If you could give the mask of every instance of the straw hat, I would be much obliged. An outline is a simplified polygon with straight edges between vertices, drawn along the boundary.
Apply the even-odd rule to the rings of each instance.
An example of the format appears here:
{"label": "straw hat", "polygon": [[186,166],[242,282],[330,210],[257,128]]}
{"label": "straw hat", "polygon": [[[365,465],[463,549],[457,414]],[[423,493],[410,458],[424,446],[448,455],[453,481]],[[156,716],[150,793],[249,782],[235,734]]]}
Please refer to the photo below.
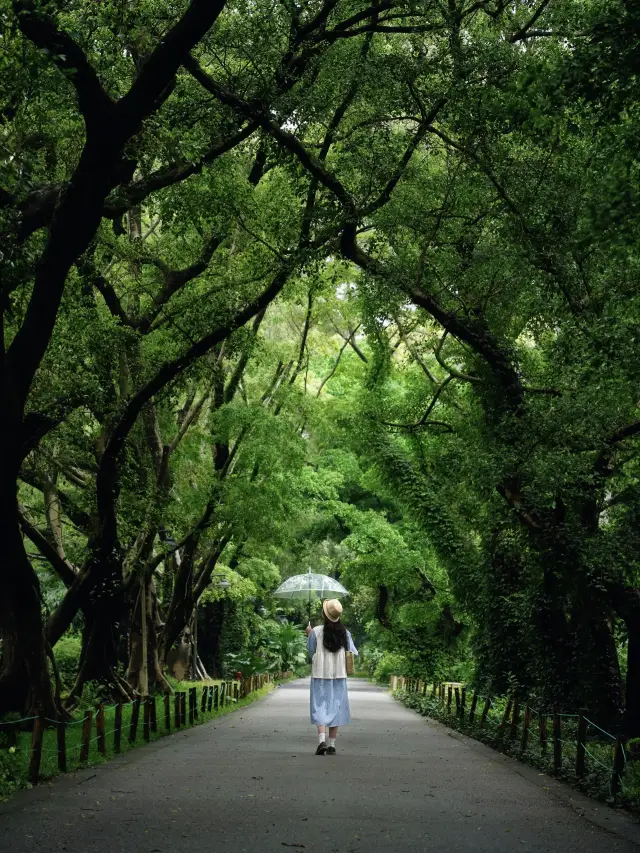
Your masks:
{"label": "straw hat", "polygon": [[340,601],[336,599],[331,600],[325,600],[323,603],[323,609],[324,615],[332,622],[338,622],[343,611]]}

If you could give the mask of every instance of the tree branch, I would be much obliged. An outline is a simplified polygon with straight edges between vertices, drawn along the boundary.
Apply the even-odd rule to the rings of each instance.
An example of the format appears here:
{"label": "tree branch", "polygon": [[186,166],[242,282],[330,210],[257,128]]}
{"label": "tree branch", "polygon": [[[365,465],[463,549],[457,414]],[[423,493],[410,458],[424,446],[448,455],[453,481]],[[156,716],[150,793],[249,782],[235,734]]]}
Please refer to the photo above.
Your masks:
{"label": "tree branch", "polygon": [[412,424],[399,424],[383,422],[388,426],[392,426],[412,431],[422,427],[431,425],[446,426],[453,433],[453,428],[441,421],[429,421],[428,419],[436,404],[442,392],[446,387],[455,377],[451,375],[443,380],[437,387],[432,400],[424,414],[418,421]]}
{"label": "tree branch", "polygon": [[377,199],[364,209],[363,215],[369,215],[384,206],[389,200],[393,191],[401,178],[414,153],[426,135],[430,126],[446,103],[446,98],[440,98],[433,107],[429,113],[423,116],[423,120],[418,127],[409,144],[394,174],[389,180]]}
{"label": "tree branch", "polygon": [[142,121],[156,109],[158,100],[192,50],[211,28],[225,7],[227,0],[192,0],[180,20],[168,31],[145,62],[136,80],[127,93],[119,101],[116,108],[122,127],[121,133],[126,139],[135,132]]}
{"label": "tree branch", "polygon": [[[538,20],[552,0],[542,0],[540,5],[529,20],[515,33],[508,37],[509,42],[514,43],[534,36],[534,33],[530,32],[531,29]],[[541,31],[534,31],[537,34]]]}
{"label": "tree branch", "polygon": [[431,32],[441,31],[445,28],[443,24],[399,25],[384,26],[383,24],[377,24],[371,23],[352,30],[335,29],[329,30],[325,33],[319,34],[311,41],[319,42],[323,41],[332,42],[341,39],[347,39],[370,33],[381,34],[421,34]]}
{"label": "tree branch", "polygon": [[311,326],[313,303],[313,299],[312,288],[308,293],[308,305],[301,337],[298,358],[296,365],[289,380],[289,385],[293,385],[298,376],[302,370],[309,331]]}
{"label": "tree branch", "polygon": [[606,439],[606,443],[611,445],[619,443],[627,438],[635,436],[640,433],[640,421],[621,427],[616,430]]}
{"label": "tree branch", "polygon": [[445,362],[441,355],[442,348],[449,332],[445,328],[445,331],[437,346],[434,351],[434,355],[440,366],[448,372],[450,376],[466,382],[475,383],[481,383],[482,380],[478,377],[468,374],[463,373],[452,367]]}
{"label": "tree branch", "polygon": [[38,549],[51,565],[62,582],[69,589],[77,577],[77,573],[73,566],[67,560],[60,556],[55,548],[47,539],[28,519],[24,510],[20,507],[20,526],[26,536]]}
{"label": "tree branch", "polygon": [[341,347],[337,356],[334,364],[331,370],[327,376],[322,381],[316,394],[316,398],[319,398],[326,384],[328,383],[335,373],[340,363],[343,354],[346,348],[349,344],[349,340],[345,340],[344,344]]}
{"label": "tree branch", "polygon": [[192,176],[198,174],[207,166],[224,154],[232,150],[252,135],[259,126],[257,122],[250,122],[235,133],[223,140],[214,144],[200,159],[194,162],[184,161],[160,169],[143,179],[120,189],[118,194],[106,200],[103,215],[107,218],[113,219],[124,214],[133,207],[138,205],[153,193],[182,182]]}
{"label": "tree branch", "polygon": [[77,93],[80,110],[83,116],[88,134],[96,132],[107,125],[113,112],[114,103],[104,90],[96,72],[83,51],[70,35],[59,29],[55,23],[34,0],[14,0],[13,6],[21,31],[36,47],[50,55],[53,61],[65,74],[75,88]]}
{"label": "tree branch", "polygon": [[[144,179],[121,187],[105,201],[102,216],[108,219],[117,219],[154,193],[180,183],[201,172],[204,168],[251,136],[259,126],[257,122],[248,124],[236,133],[215,144],[196,162],[184,161],[161,168]],[[66,188],[66,184],[51,186],[41,187],[33,191],[17,206],[21,213],[18,238],[23,241],[36,231],[49,224],[59,198]]]}
{"label": "tree branch", "polygon": [[[524,411],[524,393],[519,374],[508,349],[493,337],[485,323],[477,319],[465,318],[447,310],[430,295],[417,285],[410,282],[401,282],[401,287],[411,298],[414,303],[428,312],[452,335],[467,344],[486,361],[499,385],[510,410],[518,416]],[[340,241],[340,247],[342,254],[368,273],[385,281],[392,274],[379,261],[368,255],[358,246],[355,226],[347,222],[343,228]]]}
{"label": "tree branch", "polygon": [[247,118],[258,122],[262,128],[281,144],[284,148],[294,154],[312,175],[335,195],[348,213],[355,215],[355,203],[346,189],[336,176],[325,167],[322,162],[306,149],[296,136],[284,130],[259,108],[245,101],[212,78],[194,59],[190,58],[184,65],[198,82],[221,102]]}
{"label": "tree branch", "polygon": [[440,383],[437,378],[431,371],[426,364],[410,341],[406,332],[400,322],[398,318],[394,318],[399,331],[400,337],[413,359],[420,367],[431,382],[436,386]]}

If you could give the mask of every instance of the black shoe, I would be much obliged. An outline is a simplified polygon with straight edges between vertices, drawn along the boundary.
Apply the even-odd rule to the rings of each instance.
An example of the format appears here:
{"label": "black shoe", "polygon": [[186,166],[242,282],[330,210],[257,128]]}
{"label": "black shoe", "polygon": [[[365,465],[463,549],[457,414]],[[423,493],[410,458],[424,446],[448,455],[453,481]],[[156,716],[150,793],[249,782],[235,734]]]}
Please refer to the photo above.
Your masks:
{"label": "black shoe", "polygon": [[327,749],[326,741],[325,743],[324,741],[319,744],[315,753],[315,755],[322,756],[326,754],[328,750]]}
{"label": "black shoe", "polygon": [[336,756],[336,748],[331,746],[327,748],[326,753],[328,755]]}

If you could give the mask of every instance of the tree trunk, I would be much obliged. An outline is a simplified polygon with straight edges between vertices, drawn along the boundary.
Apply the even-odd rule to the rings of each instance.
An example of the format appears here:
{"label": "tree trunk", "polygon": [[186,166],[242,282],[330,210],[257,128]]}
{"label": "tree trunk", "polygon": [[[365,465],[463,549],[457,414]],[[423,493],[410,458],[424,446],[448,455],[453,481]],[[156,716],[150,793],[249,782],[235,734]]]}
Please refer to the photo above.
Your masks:
{"label": "tree trunk", "polygon": [[67,701],[70,706],[76,704],[81,697],[85,684],[89,681],[94,681],[101,685],[105,697],[132,698],[133,692],[118,673],[118,652],[124,605],[124,593],[121,556],[115,542],[108,538],[103,547],[96,550],[92,556],[88,571],[92,581],[88,596],[88,606],[84,605],[85,625],[83,636],[83,643],[77,679]]}
{"label": "tree trunk", "polygon": [[172,594],[167,613],[161,641],[160,656],[164,662],[168,662],[168,656],[170,651],[190,622],[194,607],[193,592],[194,568],[194,559],[199,537],[195,535],[186,543],[181,555],[174,554],[177,569]]}
{"label": "tree trunk", "polygon": [[140,676],[139,683],[142,696],[149,696],[149,690],[148,644],[147,640],[148,635],[147,600],[147,586],[144,576],[141,580],[140,594],[139,598],[140,602],[140,622],[141,644],[141,657]]}
{"label": "tree trunk", "polygon": [[[588,708],[591,716],[603,727],[610,731],[618,728],[623,719],[624,695],[622,680],[613,630],[613,615],[608,607],[593,600],[575,615],[576,619],[582,618],[583,625],[578,633],[574,665],[579,675],[577,705]],[[597,593],[592,593],[592,599],[596,597]]]}
{"label": "tree trunk", "polygon": [[[144,609],[146,620],[147,649],[146,656],[147,681],[146,688],[148,694],[158,687],[163,692],[172,693],[172,688],[163,673],[159,657],[158,638],[162,625],[159,612],[155,584],[152,579],[147,585]],[[143,673],[145,656],[143,649],[143,633],[141,629],[142,617],[142,602],[140,594],[135,600],[131,620],[130,650],[127,674],[127,681],[131,688],[144,695],[145,686]]]}
{"label": "tree trunk", "polygon": [[[39,580],[27,556],[20,531],[17,483],[20,460],[18,430],[12,428],[10,412],[4,412],[0,420],[0,445],[3,449],[3,464],[0,473],[0,539],[3,549],[0,565],[0,635],[2,639],[2,660],[0,670],[0,712],[15,711],[31,716],[39,709],[44,709],[48,716],[54,716],[56,712],[53,690],[48,668],[47,652],[42,615]],[[0,399],[7,401],[8,393],[0,393]]]}
{"label": "tree trunk", "polygon": [[624,728],[626,734],[630,737],[640,737],[640,589],[617,587],[609,591],[618,616],[624,620],[628,634],[627,664]]}
{"label": "tree trunk", "polygon": [[222,651],[221,642],[226,613],[226,599],[221,599],[200,606],[200,623],[203,627],[200,639],[200,654],[207,671],[214,677],[220,677],[222,673]]}

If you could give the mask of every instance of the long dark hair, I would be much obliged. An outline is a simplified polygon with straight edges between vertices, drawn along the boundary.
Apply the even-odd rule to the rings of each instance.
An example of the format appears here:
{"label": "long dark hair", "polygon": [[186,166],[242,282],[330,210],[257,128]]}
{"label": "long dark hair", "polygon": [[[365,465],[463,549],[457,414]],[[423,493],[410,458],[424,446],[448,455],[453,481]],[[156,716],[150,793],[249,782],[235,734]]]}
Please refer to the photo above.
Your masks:
{"label": "long dark hair", "polygon": [[331,621],[325,616],[324,622],[323,639],[323,645],[326,650],[333,653],[337,652],[343,647],[346,651],[348,647],[347,632],[346,628],[340,620],[336,622]]}

